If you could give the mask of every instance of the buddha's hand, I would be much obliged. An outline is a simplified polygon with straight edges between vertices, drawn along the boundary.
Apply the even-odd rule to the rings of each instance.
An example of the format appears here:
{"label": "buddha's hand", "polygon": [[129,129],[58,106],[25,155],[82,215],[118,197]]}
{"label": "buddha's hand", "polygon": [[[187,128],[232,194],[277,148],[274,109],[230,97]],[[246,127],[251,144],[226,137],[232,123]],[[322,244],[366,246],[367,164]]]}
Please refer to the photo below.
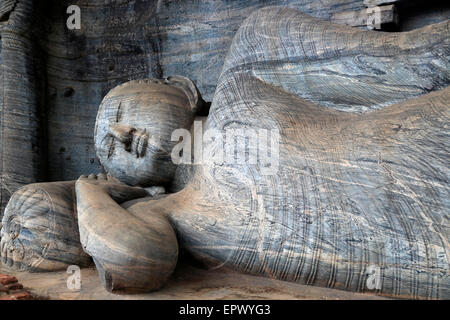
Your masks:
{"label": "buddha's hand", "polygon": [[105,192],[115,201],[119,204],[134,199],[146,197],[151,195],[144,188],[128,186],[112,176],[100,173],[99,175],[92,174],[88,176],[80,176],[76,183],[77,195],[81,194],[94,197],[94,198],[101,192]]}
{"label": "buddha's hand", "polygon": [[148,217],[145,221],[137,217],[131,212],[119,205],[121,202],[149,196],[145,189],[126,185],[111,177],[100,174],[80,177],[76,183],[77,210],[80,238],[83,250],[93,258],[103,285],[108,291],[119,292],[146,292],[158,289],[165,284],[176,266],[178,254],[178,245],[175,233],[167,217],[157,212],[146,212]]}

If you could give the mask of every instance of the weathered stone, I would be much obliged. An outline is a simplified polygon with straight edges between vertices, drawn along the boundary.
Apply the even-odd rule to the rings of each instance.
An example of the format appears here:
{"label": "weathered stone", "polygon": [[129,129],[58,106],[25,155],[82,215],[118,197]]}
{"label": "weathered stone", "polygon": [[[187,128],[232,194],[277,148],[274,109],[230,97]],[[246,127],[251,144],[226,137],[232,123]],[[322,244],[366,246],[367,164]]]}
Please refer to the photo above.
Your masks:
{"label": "weathered stone", "polygon": [[[200,261],[214,268],[229,267],[243,272],[308,284],[400,297],[446,299],[450,295],[448,237],[445,216],[450,209],[446,152],[450,140],[447,125],[449,120],[448,21],[408,33],[380,33],[331,24],[286,8],[271,7],[259,10],[246,19],[236,34],[222,71],[205,128],[228,135],[231,129],[242,130],[234,137],[244,142],[249,130],[275,130],[280,136],[268,144],[258,142],[258,162],[213,162],[212,156],[222,151],[235,161],[235,155],[250,154],[256,144],[229,144],[220,139],[204,140],[205,160],[186,173],[181,192],[139,199],[145,193],[145,189],[112,182],[103,176],[78,179],[76,184],[77,204],[81,241],[85,249],[94,259],[104,286],[111,291],[135,291],[156,290],[164,284],[176,262],[179,245]],[[161,115],[150,111],[157,107],[137,99],[132,118],[122,117],[133,123],[119,122],[123,126],[155,122]],[[116,124],[115,118],[99,112],[98,123]],[[123,163],[136,161],[136,153],[122,152]],[[120,166],[127,176],[136,177],[134,166]],[[270,153],[275,161],[264,162],[261,156]],[[377,278],[373,287],[370,283],[372,270]],[[120,141],[114,141],[116,147],[127,147]],[[145,127],[147,133],[153,134],[152,127]],[[167,110],[174,108],[168,103]]]}
{"label": "weathered stone", "polygon": [[18,281],[16,277],[7,275],[8,274],[0,274],[0,284],[2,285],[6,285],[17,282]]}
{"label": "weathered stone", "polygon": [[17,270],[36,272],[43,271],[66,270],[69,265],[87,266],[91,264],[91,259],[83,251],[80,244],[76,212],[74,206],[75,199],[74,190],[74,182],[59,182],[31,184],[21,188],[13,194],[5,210],[0,233],[1,264]]}
{"label": "weathered stone", "polygon": [[[397,25],[399,20],[397,11],[395,5],[388,5],[386,6],[376,7],[379,9],[365,9],[358,11],[351,11],[339,12],[332,15],[330,19],[331,22],[335,23],[361,27],[368,27],[373,30],[371,21],[377,19],[379,24],[378,29],[381,29],[382,25],[391,24]],[[379,14],[379,17],[375,18],[375,14]]]}
{"label": "weathered stone", "polygon": [[[96,157],[93,136],[97,108],[107,92],[118,85],[133,79],[166,77],[175,74],[187,76],[196,83],[207,101],[212,99],[222,67],[232,39],[241,22],[258,8],[279,3],[279,1],[234,1],[222,0],[208,1],[186,0],[165,1],[147,0],[115,1],[91,0],[88,6],[84,0],[54,0],[44,1],[22,0],[2,0],[0,4],[0,28],[2,43],[2,105],[0,112],[2,119],[0,162],[1,179],[0,200],[0,216],[11,194],[23,185],[34,182],[47,181],[74,180],[82,174],[103,171]],[[334,13],[363,10],[364,6],[363,0],[335,0],[329,1],[289,0],[282,3],[328,21]],[[400,30],[409,30],[428,24],[448,19],[450,11],[444,8],[439,12],[427,5],[410,19],[411,11],[407,10],[402,13]],[[78,5],[81,9],[81,30],[68,30],[66,24],[69,15],[66,11],[69,5]]]}
{"label": "weathered stone", "polygon": [[[205,128],[224,132],[228,129],[252,129],[275,130],[280,134],[277,172],[266,175],[264,163],[202,163],[165,171],[170,159],[165,155],[161,165],[145,167],[144,174],[133,165],[138,154],[133,152],[130,126],[100,112],[97,124],[116,125],[114,146],[125,149],[119,162],[104,167],[127,182],[145,187],[161,183],[167,184],[174,174],[180,192],[148,198],[146,189],[127,186],[102,175],[79,179],[75,185],[81,240],[84,248],[94,259],[105,287],[109,290],[141,291],[158,289],[164,284],[176,264],[179,245],[204,263],[284,280],[361,291],[371,290],[366,281],[371,267],[378,268],[381,285],[377,292],[398,297],[427,298],[449,298],[448,262],[449,258],[445,216],[449,209],[447,150],[448,146],[449,52],[448,21],[411,32],[390,34],[363,31],[320,21],[294,10],[270,7],[253,13],[238,30],[220,75],[203,66],[203,72],[219,81]],[[86,142],[91,136],[86,130],[93,125],[92,111],[108,89],[129,78],[163,76],[168,69],[163,69],[164,34],[161,30],[161,2],[129,1],[110,6],[109,16],[93,5],[87,12],[88,21],[109,21],[108,26],[92,24],[88,28],[70,33],[64,30],[64,19],[58,18],[62,28],[36,37],[46,42],[49,58],[46,62],[49,97],[55,99],[41,116],[41,82],[36,82],[19,95],[21,86],[40,77],[40,72],[27,73],[24,65],[42,66],[29,37],[16,47],[22,55],[17,66],[24,78],[18,83],[8,81],[14,75],[2,72],[6,82],[2,110],[2,172],[14,175],[15,186],[47,176],[53,179],[62,172],[68,175],[97,166],[93,148]],[[73,207],[73,182],[51,185],[60,208],[51,209],[43,184],[13,198],[2,222],[2,259],[7,266],[35,270],[53,270],[79,259],[89,261],[80,250]],[[22,7],[12,8],[8,22],[2,29],[2,43],[8,49],[2,55],[10,66],[15,48],[11,39],[20,40],[30,27],[26,19],[15,26],[13,16],[36,17],[29,2],[23,0]],[[131,131],[154,134],[169,123],[162,112],[147,112],[154,105],[143,100],[137,102],[133,117],[119,118],[145,126]],[[168,104],[167,113],[179,107],[176,117],[186,130],[194,119],[194,113],[178,112],[190,103]],[[29,234],[19,232],[36,217],[41,227],[33,241],[21,242]],[[42,153],[43,139],[41,119],[48,120],[49,151]],[[119,90],[117,100],[107,100],[105,104],[126,101],[132,104],[135,90],[128,96]],[[62,244],[69,238],[74,241],[62,249],[50,247],[62,229]],[[205,148],[213,153],[224,148],[221,141],[207,141]],[[65,8],[62,2],[46,15],[36,15],[48,18]],[[68,41],[77,42],[61,55],[57,54]],[[101,140],[96,139],[98,155],[103,161]],[[150,34],[152,48],[135,44],[146,43]],[[48,154],[50,170],[42,169]],[[162,147],[171,150],[164,135]],[[31,214],[33,219],[14,220]],[[64,161],[73,162],[65,168]]]}

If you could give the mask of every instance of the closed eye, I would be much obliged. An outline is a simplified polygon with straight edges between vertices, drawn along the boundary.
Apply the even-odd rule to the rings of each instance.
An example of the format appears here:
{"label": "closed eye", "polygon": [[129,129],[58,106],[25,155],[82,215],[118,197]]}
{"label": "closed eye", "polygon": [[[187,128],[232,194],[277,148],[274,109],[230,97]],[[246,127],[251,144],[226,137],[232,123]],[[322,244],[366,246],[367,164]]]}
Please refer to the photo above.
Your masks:
{"label": "closed eye", "polygon": [[120,101],[116,115],[116,123],[119,123],[121,119],[122,115],[122,106]]}
{"label": "closed eye", "polygon": [[114,137],[110,137],[109,142],[110,140],[109,144],[107,158],[108,159],[114,154],[115,148]]}
{"label": "closed eye", "polygon": [[115,140],[113,136],[109,134],[107,134],[103,139],[101,144],[102,146],[102,148],[101,149],[103,154],[106,154],[108,160],[114,153],[115,149]]}

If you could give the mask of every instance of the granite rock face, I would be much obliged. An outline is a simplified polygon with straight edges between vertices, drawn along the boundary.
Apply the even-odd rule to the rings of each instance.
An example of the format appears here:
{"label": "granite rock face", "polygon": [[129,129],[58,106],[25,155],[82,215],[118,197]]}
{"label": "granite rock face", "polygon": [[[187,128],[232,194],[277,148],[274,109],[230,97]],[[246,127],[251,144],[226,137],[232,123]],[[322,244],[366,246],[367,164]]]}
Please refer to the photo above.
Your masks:
{"label": "granite rock face", "polygon": [[[129,80],[147,78],[160,78],[176,74],[187,76],[197,83],[206,100],[211,100],[231,40],[240,24],[250,13],[258,8],[276,3],[290,5],[317,16],[327,19],[333,12],[363,7],[360,0],[312,1],[308,0],[286,1],[217,1],[95,0],[66,0],[32,1],[0,0],[2,84],[0,169],[2,173],[1,182],[1,212],[6,205],[11,194],[25,184],[42,181],[72,180],[83,174],[102,171],[102,167],[96,158],[93,141],[95,118],[99,104],[110,89]],[[70,15],[66,12],[69,5],[78,5],[81,9],[81,30],[69,30],[65,24]]]}
{"label": "granite rock face", "polygon": [[[206,31],[205,40],[193,41],[203,30],[186,27],[201,22],[187,11],[178,16],[167,14],[177,2],[129,1],[77,3],[83,8],[81,30],[69,31],[65,26],[67,2],[16,2],[0,8],[0,17],[6,22],[2,27],[3,99],[2,110],[2,203],[17,185],[34,181],[65,179],[101,168],[95,158],[91,130],[99,102],[110,88],[129,79],[153,77],[160,78],[173,70],[184,69],[192,60],[200,63],[182,73],[196,80],[208,99],[208,82],[202,75],[219,80],[205,128],[216,130],[258,128],[265,130],[275,129],[279,134],[279,170],[268,176],[259,164],[211,165],[197,166],[180,193],[122,203],[148,195],[144,189],[114,183],[101,174],[78,180],[75,187],[82,248],[92,256],[107,289],[154,289],[163,284],[176,262],[179,244],[201,261],[220,267],[226,265],[240,271],[286,280],[358,291],[370,289],[364,279],[373,265],[381,272],[380,294],[418,298],[449,298],[447,213],[449,208],[447,180],[448,120],[449,79],[447,21],[407,33],[377,33],[331,24],[285,7],[268,7],[251,13],[235,34],[223,64],[207,64],[221,54],[198,49],[213,44],[216,38]],[[29,220],[41,226],[57,221],[47,211],[73,223],[62,222],[61,233],[78,240],[73,213],[73,189],[54,210],[46,193],[34,192],[31,185],[15,193],[3,220],[1,253],[7,265],[34,266],[34,261],[23,263],[22,244],[34,230],[20,227]],[[90,263],[74,240],[65,250],[57,266],[69,264],[74,258]],[[243,3],[227,4],[216,3],[215,10],[228,17],[236,10],[240,20],[247,10]],[[334,10],[324,11],[323,1],[295,3],[307,11],[322,5],[315,14],[324,18]],[[145,268],[136,273],[139,260],[155,276],[160,270],[165,277],[144,284]],[[213,153],[222,147],[218,141],[205,143]],[[199,11],[208,4],[195,2],[189,8]],[[147,124],[145,114],[127,110]],[[129,97],[120,92],[119,99],[132,102],[134,93]],[[51,232],[42,237],[45,242],[59,234]],[[31,218],[21,220],[20,212],[26,212]],[[50,185],[51,189],[59,193],[59,185]],[[49,248],[48,253],[58,253],[59,248]],[[217,30],[217,39],[227,37]],[[188,16],[188,23],[177,20]],[[55,268],[44,264],[44,271]],[[48,259],[47,251],[39,258]]]}
{"label": "granite rock face", "polygon": [[[193,171],[180,192],[148,198],[142,188],[116,183],[102,175],[79,178],[75,185],[80,239],[85,250],[94,260],[105,289],[115,292],[151,291],[162,287],[176,263],[179,248],[183,248],[199,261],[213,268],[231,268],[242,272],[305,284],[407,298],[448,299],[450,293],[448,228],[449,196],[447,151],[449,147],[449,98],[450,90],[448,20],[409,32],[391,33],[365,31],[320,20],[289,8],[272,6],[255,11],[241,25],[234,38],[225,62],[204,128],[202,161],[192,164]],[[96,139],[96,146],[100,151],[106,127],[113,128],[120,125],[132,138],[113,133],[114,139],[106,144],[112,150],[110,166],[121,170],[131,184],[147,173],[146,183],[156,182],[160,158],[149,157],[148,162],[157,166],[135,167],[139,164],[140,152],[126,152],[131,140],[140,145],[142,130],[151,136],[164,131],[159,127],[171,125],[159,111],[161,105],[142,98],[142,94],[124,95],[122,90],[133,92],[169,92],[158,88],[159,84],[138,82],[121,86],[111,92],[100,110],[97,125],[100,139]],[[178,95],[171,94],[164,109],[189,122],[192,116],[179,110]],[[165,150],[167,141],[159,146]]]}
{"label": "granite rock face", "polygon": [[[140,1],[90,1],[88,6],[82,1],[54,1],[47,19],[51,29],[47,35],[45,47],[49,53],[47,62],[49,95],[48,106],[48,134],[49,156],[48,179],[76,179],[80,174],[98,172],[101,167],[96,158],[92,137],[97,108],[108,91],[116,86],[129,80],[147,78],[161,78],[177,74],[188,77],[196,83],[205,100],[211,101],[227,53],[234,35],[242,22],[250,13],[263,6],[279,3],[278,1]],[[290,5],[306,12],[325,19],[336,11],[360,8],[363,2],[357,0],[313,1],[283,1],[283,5]],[[81,8],[81,30],[68,31],[65,27],[65,10],[69,4],[78,4]],[[66,130],[69,122],[71,129]]]}

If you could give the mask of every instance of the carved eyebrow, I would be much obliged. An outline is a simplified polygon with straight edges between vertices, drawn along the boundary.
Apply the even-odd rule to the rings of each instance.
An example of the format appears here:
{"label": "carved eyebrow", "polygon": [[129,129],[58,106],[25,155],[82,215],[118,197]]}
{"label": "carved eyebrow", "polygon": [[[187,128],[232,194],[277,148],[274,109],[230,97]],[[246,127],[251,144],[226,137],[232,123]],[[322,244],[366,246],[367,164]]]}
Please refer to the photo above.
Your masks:
{"label": "carved eyebrow", "polygon": [[121,106],[122,102],[120,102],[117,110],[116,117],[116,123],[120,122],[122,114],[122,110]]}

